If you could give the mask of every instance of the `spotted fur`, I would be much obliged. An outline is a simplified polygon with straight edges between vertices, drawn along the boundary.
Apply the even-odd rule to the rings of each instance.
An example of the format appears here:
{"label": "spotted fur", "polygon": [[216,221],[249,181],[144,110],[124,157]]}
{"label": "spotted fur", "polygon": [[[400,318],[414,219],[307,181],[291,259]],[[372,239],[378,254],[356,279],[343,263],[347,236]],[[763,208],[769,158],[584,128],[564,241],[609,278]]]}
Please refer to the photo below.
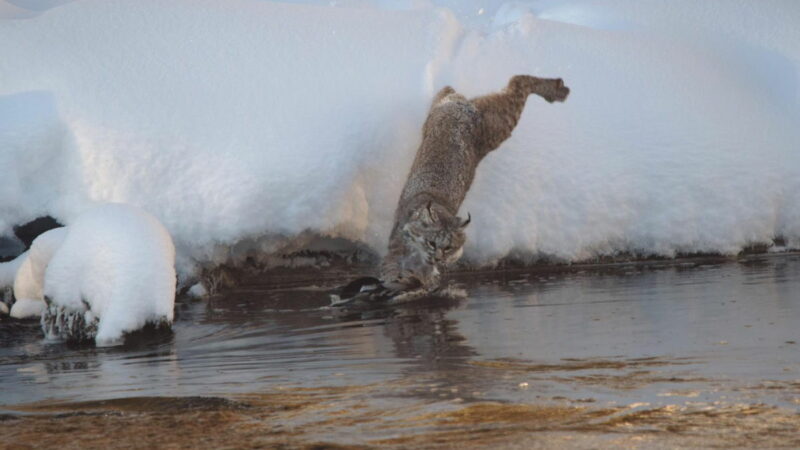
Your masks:
{"label": "spotted fur", "polygon": [[434,288],[439,284],[440,270],[460,257],[465,241],[464,229],[470,221],[456,215],[473,181],[477,165],[489,153],[510,137],[523,111],[528,95],[537,94],[549,102],[564,101],[570,92],[561,79],[545,79],[524,75],[513,76],[507,87],[500,92],[469,100],[448,86],[439,91],[434,98],[422,132],[423,138],[403,189],[395,215],[395,223],[391,233],[388,252],[381,265],[381,278],[385,285],[393,289]]}

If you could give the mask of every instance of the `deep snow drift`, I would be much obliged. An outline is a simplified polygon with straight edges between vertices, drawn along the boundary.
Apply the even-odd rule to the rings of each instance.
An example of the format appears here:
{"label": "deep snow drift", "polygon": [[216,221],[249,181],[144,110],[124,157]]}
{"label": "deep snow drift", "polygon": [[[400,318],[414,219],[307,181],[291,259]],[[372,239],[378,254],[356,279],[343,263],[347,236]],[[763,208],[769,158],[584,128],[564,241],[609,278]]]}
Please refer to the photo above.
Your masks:
{"label": "deep snow drift", "polygon": [[3,271],[17,269],[14,290],[16,301],[11,309],[11,316],[19,318],[43,315],[41,323],[48,338],[74,340],[94,339],[97,345],[112,345],[121,342],[124,333],[137,330],[148,324],[164,325],[172,322],[176,282],[174,248],[168,232],[154,217],[138,208],[121,204],[102,204],[77,217],[69,226],[47,231],[34,240],[30,250],[11,262],[0,265]]}
{"label": "deep snow drift", "polygon": [[683,251],[735,252],[752,243],[768,243],[778,236],[800,245],[800,153],[798,149],[800,30],[800,7],[796,2],[694,1],[546,1],[497,3],[438,1],[452,10],[435,8],[422,2],[345,1],[338,7],[245,0],[216,1],[160,0],[81,0],[42,11],[22,8],[22,0],[0,10],[0,234],[45,213],[69,225],[96,200],[135,203],[153,213],[175,238],[180,272],[188,276],[197,263],[220,262],[249,251],[272,252],[305,230],[362,241],[383,252],[396,202],[420,139],[420,129],[432,94],[447,83],[469,96],[498,90],[517,72],[565,79],[573,94],[564,105],[550,105],[532,97],[513,137],[483,162],[462,210],[472,213],[466,257],[481,264],[512,253],[548,255],[571,260],[624,251],[670,255]]}

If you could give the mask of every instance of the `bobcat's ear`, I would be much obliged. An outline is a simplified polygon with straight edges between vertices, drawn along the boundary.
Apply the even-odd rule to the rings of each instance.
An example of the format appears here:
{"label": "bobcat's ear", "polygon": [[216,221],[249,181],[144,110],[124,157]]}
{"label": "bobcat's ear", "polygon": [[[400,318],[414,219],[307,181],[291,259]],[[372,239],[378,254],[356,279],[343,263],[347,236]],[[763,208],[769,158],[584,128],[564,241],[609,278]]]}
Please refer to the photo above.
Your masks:
{"label": "bobcat's ear", "polygon": [[471,215],[472,214],[468,213],[468,217],[460,226],[461,229],[466,228],[466,227],[471,221]]}
{"label": "bobcat's ear", "polygon": [[430,200],[426,207],[422,212],[422,216],[423,220],[431,224],[438,222],[438,216],[436,212],[432,208],[432,203]]}

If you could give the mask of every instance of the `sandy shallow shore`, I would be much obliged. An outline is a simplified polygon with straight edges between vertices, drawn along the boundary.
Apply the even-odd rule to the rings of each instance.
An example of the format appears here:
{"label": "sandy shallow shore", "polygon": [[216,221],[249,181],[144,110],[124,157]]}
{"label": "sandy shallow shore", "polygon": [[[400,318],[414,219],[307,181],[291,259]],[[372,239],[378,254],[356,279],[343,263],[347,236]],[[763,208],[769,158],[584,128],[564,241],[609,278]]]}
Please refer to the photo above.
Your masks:
{"label": "sandy shallow shore", "polygon": [[386,394],[382,387],[363,386],[346,388],[297,389],[250,395],[232,399],[213,397],[148,397],[69,404],[20,406],[16,410],[27,415],[2,416],[3,448],[316,448],[487,448],[605,448],[746,447],[795,448],[800,445],[800,416],[795,410],[778,408],[758,403],[674,405],[652,408],[642,404],[602,407],[571,401],[530,404],[487,402],[408,403],[387,408],[373,398]]}
{"label": "sandy shallow shore", "polygon": [[783,253],[723,261],[695,260],[459,275],[453,278],[470,293],[468,298],[339,315],[326,308],[327,283],[251,283],[204,302],[183,302],[173,337],[114,351],[80,350],[40,343],[33,325],[0,323],[4,330],[0,363],[2,448],[593,448],[800,447],[800,365],[798,323],[800,317],[800,255]]}

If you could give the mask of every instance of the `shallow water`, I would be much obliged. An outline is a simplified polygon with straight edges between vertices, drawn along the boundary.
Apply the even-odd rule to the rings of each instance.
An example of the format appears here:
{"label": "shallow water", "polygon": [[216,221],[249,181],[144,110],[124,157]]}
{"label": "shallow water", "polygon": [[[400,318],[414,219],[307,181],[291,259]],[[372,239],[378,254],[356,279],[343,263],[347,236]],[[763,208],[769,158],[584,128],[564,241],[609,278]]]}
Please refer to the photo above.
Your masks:
{"label": "shallow water", "polygon": [[740,261],[718,263],[690,262],[598,266],[558,270],[456,275],[452,281],[468,291],[466,299],[417,302],[382,310],[341,312],[329,309],[324,287],[277,289],[270,283],[238,289],[206,301],[180,301],[173,335],[112,349],[76,348],[42,341],[36,322],[0,321],[0,403],[10,409],[19,404],[82,401],[131,397],[168,396],[219,396],[238,399],[247,394],[325,387],[370,387],[368,396],[385,408],[414,405],[418,414],[443,412],[454,405],[496,401],[530,405],[586,405],[595,408],[712,405],[716,408],[745,404],[773,406],[797,413],[800,405],[800,254],[754,256]]}

